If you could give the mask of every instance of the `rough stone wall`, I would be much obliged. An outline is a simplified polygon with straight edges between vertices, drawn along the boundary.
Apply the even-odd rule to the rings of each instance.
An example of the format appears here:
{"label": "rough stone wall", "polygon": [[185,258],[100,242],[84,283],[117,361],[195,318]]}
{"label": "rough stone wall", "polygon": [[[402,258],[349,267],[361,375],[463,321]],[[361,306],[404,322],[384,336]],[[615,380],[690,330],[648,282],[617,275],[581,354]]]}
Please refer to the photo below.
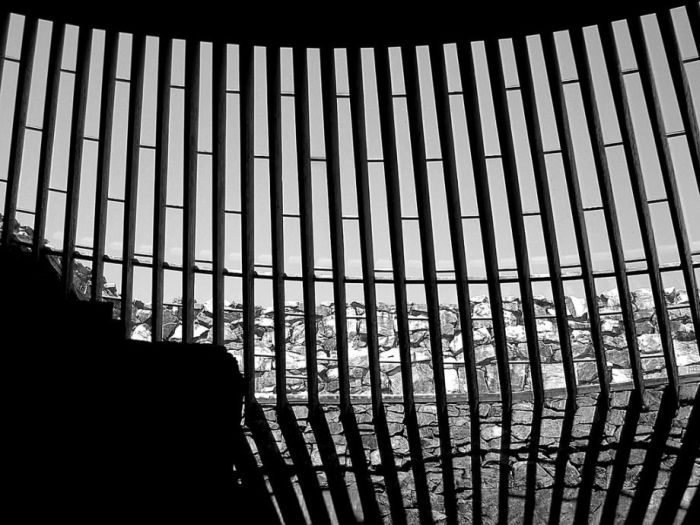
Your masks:
{"label": "rough stone wall", "polygon": [[[538,432],[534,501],[535,523],[547,523],[553,498],[562,500],[561,523],[572,523],[578,493],[582,488],[583,464],[592,450],[590,436],[596,410],[597,394],[578,396],[576,412],[567,416],[565,398],[546,399],[538,429],[533,426],[533,403],[526,401],[516,402],[513,407],[510,444],[506,448],[507,463],[502,462],[504,422],[500,403],[481,403],[479,413],[482,482],[480,486],[484,524],[496,523],[498,519],[501,469],[507,470],[510,522],[522,522],[529,483],[527,471],[533,437]],[[591,489],[590,523],[598,523],[614,469],[621,469],[614,460],[619,451],[622,429],[628,417],[630,392],[612,392],[610,408],[603,413],[604,427],[595,464],[595,478]],[[639,414],[629,448],[629,460],[623,463],[624,481],[617,510],[619,521],[624,521],[637,486],[647,451],[654,439],[655,423],[659,415],[662,387],[647,389],[646,405]],[[466,404],[449,404],[449,409],[456,488],[460,523],[471,523],[475,488],[472,484],[471,465],[470,421]],[[645,523],[653,518],[667,486],[687,425],[698,383],[681,385],[680,407],[673,412],[670,431],[660,436],[664,449]],[[443,523],[445,518],[436,409],[432,404],[420,404],[418,408],[421,442],[435,523]],[[418,523],[418,512],[402,405],[389,404],[385,406],[397,474],[401,485],[404,504],[410,523]],[[378,503],[387,523],[391,523],[371,406],[355,404],[354,409]],[[320,452],[305,406],[293,406],[298,427],[302,434],[322,489],[328,489]],[[352,472],[352,464],[338,407],[325,406],[324,411],[342,467]],[[263,411],[286,463],[293,467],[293,461],[278,422],[275,407],[268,406]],[[684,514],[700,481],[700,458],[695,458],[690,482],[681,502],[680,517]],[[572,417],[571,440],[560,450],[566,417]],[[358,514],[360,505],[353,488],[353,478],[345,477]],[[557,474],[558,460],[564,468]],[[249,439],[254,447],[256,441],[249,434]]]}
{"label": "rough stone wall", "polygon": [[[561,501],[561,523],[572,523],[578,491],[582,489],[583,466],[590,452],[590,434],[596,407],[596,394],[578,396],[569,443],[561,448],[566,413],[566,399],[547,398],[538,427],[533,426],[534,405],[528,400],[514,403],[505,464],[503,434],[508,425],[499,402],[479,404],[481,486],[472,486],[469,406],[452,402],[448,406],[457,499],[460,522],[470,523],[475,492],[481,490],[483,523],[497,523],[501,479],[508,479],[508,510],[511,517],[523,516],[530,480],[527,471],[533,438],[539,430],[534,501],[535,522],[547,522],[554,497]],[[610,409],[605,412],[604,430],[595,466],[595,478],[591,491],[590,522],[598,522],[616,464],[622,432],[629,410],[629,392],[612,392]],[[647,390],[646,406],[637,418],[615,517],[623,521],[631,504],[654,433],[661,397],[661,388]],[[435,405],[426,402],[417,408],[421,444],[435,522],[443,524],[445,506],[436,411]],[[662,436],[665,446],[645,521],[651,522],[666,489],[683,438],[698,383],[681,385],[680,407],[675,411],[668,435]],[[402,403],[388,402],[385,407],[395,466],[409,523],[418,523],[418,511]],[[338,371],[336,362],[334,305],[326,303],[316,308],[319,362],[319,386],[322,395],[338,393]],[[462,340],[457,307],[443,304],[440,315],[448,393],[465,393]],[[365,402],[353,405],[377,501],[385,522],[390,523],[390,512],[371,406]],[[286,307],[288,393],[302,395],[306,391],[305,342],[301,304],[289,303]],[[391,305],[377,305],[383,393],[401,394],[395,313]],[[424,305],[409,305],[409,316],[421,318],[409,322],[413,361],[414,386],[417,393],[433,392],[427,313]],[[352,394],[369,394],[364,306],[354,302],[347,307]],[[256,388],[262,394],[275,394],[274,371],[273,310],[256,307]],[[697,343],[688,307],[670,310],[675,352],[681,374],[700,373]],[[615,383],[631,379],[621,315],[605,315],[602,326],[611,379]],[[636,328],[642,354],[658,354],[661,350],[652,296],[648,289],[632,291]],[[474,322],[475,351],[481,392],[498,392],[492,332],[488,321]],[[548,388],[564,387],[557,327],[551,319],[538,319],[537,324],[543,366]],[[324,405],[325,418],[358,516],[362,513],[352,477],[352,463],[338,406]],[[575,357],[593,357],[586,302],[578,297],[567,297],[567,314]],[[506,298],[503,303],[510,359],[528,359],[520,300]],[[323,491],[329,488],[307,407],[294,405],[296,423]],[[242,316],[239,304],[227,304],[225,334],[228,351],[240,358],[242,350]],[[151,339],[151,306],[134,300],[132,338],[147,340]],[[273,406],[264,406],[262,412],[293,478],[295,469]],[[199,343],[212,342],[212,303],[196,304],[195,337]],[[172,342],[182,339],[181,308],[173,307],[164,309],[164,337]],[[675,521],[679,523],[700,483],[700,458],[695,457],[691,477]],[[91,272],[83,264],[75,263],[75,287],[77,294],[88,298]],[[614,289],[597,297],[601,313],[619,310],[619,296]],[[643,361],[646,377],[665,377],[663,358],[654,357]],[[513,365],[514,389],[530,389],[527,365]],[[478,318],[492,314],[487,297],[476,297],[471,299],[471,313]],[[597,379],[594,363],[578,364],[578,378],[581,383],[595,383]],[[667,304],[681,306],[689,301],[684,290],[666,289]],[[551,315],[555,311],[551,301],[540,296],[536,300],[536,315]],[[105,284],[105,296],[118,306],[120,297],[115,285]],[[32,228],[20,226],[15,231],[19,240],[31,242]],[[256,450],[255,438],[246,430],[252,449]],[[563,470],[558,474],[556,464],[562,457]]]}
{"label": "rough stone wall", "polygon": [[[665,367],[652,295],[648,289],[638,289],[631,294],[641,355],[658,355],[641,361],[646,378],[665,377]],[[288,302],[285,309],[287,385],[287,394],[303,396],[307,390],[305,333],[302,304]],[[466,379],[462,338],[457,305],[441,305],[440,315],[447,393],[466,394]],[[426,306],[412,303],[409,307],[409,322],[414,390],[416,394],[434,394],[433,373]],[[316,307],[319,392],[323,395],[336,395],[339,389],[335,330],[335,312],[333,303],[324,303]],[[380,302],[377,309],[382,385],[384,394],[401,395],[402,390],[395,307]],[[368,352],[364,304],[350,303],[346,308],[351,386],[351,394],[369,395]],[[566,297],[566,305],[574,358],[592,358],[589,362],[577,363],[576,368],[579,384],[594,384],[598,381],[586,301],[576,297]],[[273,395],[276,387],[274,365],[274,314],[271,308],[255,307],[256,390],[261,394]],[[632,379],[622,316],[615,314],[602,316],[602,327],[610,380],[614,383],[628,382]],[[700,359],[689,308],[669,309],[677,362],[682,375],[700,372]],[[559,338],[555,318],[536,319],[545,388],[553,389],[565,387]],[[474,349],[480,392],[498,393],[499,385],[491,322],[476,320],[474,324]],[[505,297],[503,303],[509,358],[513,361],[529,360],[520,299]],[[233,303],[225,311],[225,345],[241,361],[243,338],[241,305]],[[194,337],[197,342],[210,343],[212,339],[212,302],[195,305]],[[132,338],[150,340],[150,306],[135,302]],[[165,308],[163,334],[168,341],[179,341],[181,337],[181,308]],[[530,369],[528,364],[513,364],[510,368],[514,391],[531,391]],[[598,306],[601,313],[619,311],[619,297],[615,289],[598,295]],[[471,298],[471,316],[482,318],[492,315],[488,297]],[[669,287],[665,292],[667,304],[676,307],[686,305],[689,299],[684,291]],[[536,316],[552,315],[555,311],[552,300],[538,296],[535,300]],[[118,295],[108,286],[107,291]]]}
{"label": "rough stone wall", "polygon": [[[631,382],[631,371],[621,314],[609,314],[620,310],[619,295],[615,289],[598,295],[598,308],[602,316],[602,329],[611,383]],[[666,304],[673,307],[669,312],[675,352],[680,375],[700,373],[700,356],[690,313],[686,291],[668,287],[665,291]],[[655,356],[641,360],[646,378],[665,377],[665,367],[651,290],[641,288],[631,293],[638,343],[642,355]],[[440,315],[445,382],[449,394],[466,394],[465,358],[457,305],[441,305]],[[302,304],[290,301],[285,307],[287,386],[288,395],[303,397],[307,391],[305,335]],[[321,395],[336,395],[339,389],[335,329],[335,305],[323,302],[315,308],[317,330],[318,386]],[[434,383],[426,306],[411,303],[408,308],[414,390],[415,394],[433,394]],[[377,309],[382,388],[383,394],[400,396],[402,392],[395,307],[380,302]],[[369,395],[367,338],[364,304],[354,302],[346,306],[351,393],[357,395]],[[263,396],[274,396],[275,390],[273,309],[255,306],[256,390]],[[545,317],[536,320],[543,376],[547,390],[565,387],[559,338],[555,319]],[[478,320],[473,325],[474,352],[480,393],[498,393],[499,385],[491,322]],[[594,358],[586,300],[578,297],[566,297],[566,308],[574,359]],[[503,304],[509,359],[513,361],[528,361],[528,352],[520,298],[504,297]],[[234,356],[241,360],[243,338],[241,304],[228,302],[225,314],[225,345]],[[211,301],[195,304],[194,341],[212,343],[213,306]],[[151,340],[151,305],[135,299],[131,322],[133,339]],[[165,340],[180,341],[182,333],[181,307],[167,307],[163,313],[163,336]],[[511,378],[514,391],[531,391],[530,369],[528,364],[511,364]],[[91,270],[76,260],[73,286],[80,296],[89,298]],[[591,361],[575,365],[579,384],[595,384],[598,380],[595,362]],[[471,297],[471,316],[478,318],[491,317],[491,304],[486,296]],[[550,316],[556,312],[551,299],[540,296],[535,298],[536,316]],[[19,242],[32,242],[33,228],[15,222],[14,233]],[[105,300],[114,301],[117,316],[120,297],[116,285],[103,282]]]}

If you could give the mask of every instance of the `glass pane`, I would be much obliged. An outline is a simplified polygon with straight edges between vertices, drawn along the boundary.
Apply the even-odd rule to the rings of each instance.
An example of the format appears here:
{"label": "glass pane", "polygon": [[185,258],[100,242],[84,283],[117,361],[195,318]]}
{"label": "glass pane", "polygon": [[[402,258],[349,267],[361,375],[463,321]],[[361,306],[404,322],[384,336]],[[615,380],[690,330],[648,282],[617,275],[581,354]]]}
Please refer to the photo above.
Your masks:
{"label": "glass pane", "polygon": [[139,166],[136,207],[135,243],[137,253],[153,254],[153,220],[155,177],[155,151],[142,148],[139,153],[140,159]]}
{"label": "glass pane", "polygon": [[326,168],[325,163],[317,162],[313,162],[311,171],[312,181],[312,198],[314,263],[317,268],[332,268],[330,232],[330,225]]}
{"label": "glass pane", "polygon": [[429,191],[436,266],[437,270],[449,270],[454,269],[454,262],[451,243],[451,233],[447,203],[447,197],[442,163],[432,162],[428,164],[428,175]]}

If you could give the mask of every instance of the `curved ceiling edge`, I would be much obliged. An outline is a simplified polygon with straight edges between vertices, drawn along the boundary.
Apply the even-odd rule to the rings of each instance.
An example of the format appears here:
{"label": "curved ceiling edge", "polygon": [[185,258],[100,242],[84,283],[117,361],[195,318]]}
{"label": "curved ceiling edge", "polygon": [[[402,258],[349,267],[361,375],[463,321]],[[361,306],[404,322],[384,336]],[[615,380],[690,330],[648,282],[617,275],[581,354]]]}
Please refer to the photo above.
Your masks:
{"label": "curved ceiling edge", "polygon": [[645,14],[695,2],[653,0],[625,3],[596,1],[575,3],[561,2],[557,5],[522,3],[514,5],[498,1],[484,2],[478,7],[469,6],[469,16],[459,16],[454,7],[431,3],[431,10],[392,11],[383,6],[380,10],[368,3],[354,2],[351,7],[339,5],[319,7],[315,5],[272,7],[266,3],[247,5],[238,9],[208,2],[197,2],[197,9],[180,10],[144,8],[144,2],[121,1],[110,4],[93,2],[89,7],[78,3],[56,5],[33,1],[6,0],[5,11],[88,27],[143,34],[242,44],[319,47],[339,47],[424,44],[512,37],[596,24]]}

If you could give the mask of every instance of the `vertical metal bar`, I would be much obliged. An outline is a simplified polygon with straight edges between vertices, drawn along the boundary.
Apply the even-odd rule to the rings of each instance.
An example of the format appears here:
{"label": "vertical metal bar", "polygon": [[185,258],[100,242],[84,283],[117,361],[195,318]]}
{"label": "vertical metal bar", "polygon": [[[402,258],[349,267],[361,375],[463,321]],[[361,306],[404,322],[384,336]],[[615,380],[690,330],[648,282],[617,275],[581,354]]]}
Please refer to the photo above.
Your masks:
{"label": "vertical metal bar", "polygon": [[[526,333],[534,396],[538,404],[543,401],[544,393],[533,294],[531,285],[529,260],[518,176],[518,172],[511,120],[511,110],[508,102],[502,60],[497,39],[486,41],[486,50],[491,59],[487,60],[496,120],[498,124],[498,137],[506,184],[506,188],[516,260],[519,286],[522,300],[523,322]],[[570,397],[576,397],[576,383],[570,345],[566,346],[561,342],[562,358],[567,392]],[[564,333],[568,340],[568,327]]]}
{"label": "vertical metal bar", "polygon": [[[695,333],[700,333],[700,302],[696,280],[692,262],[691,246],[684,219],[681,201],[677,185],[675,169],[661,109],[661,102],[657,87],[653,80],[653,70],[648,48],[644,43],[641,19],[633,19],[629,25],[634,52],[637,58],[644,97],[648,104],[653,104],[653,108],[649,112],[657,155],[660,161],[661,172],[668,200],[672,224],[677,243],[681,269],[684,277]],[[686,127],[686,136],[690,133]]]}
{"label": "vertical metal bar", "polygon": [[444,49],[443,45],[433,45],[429,47],[432,76],[434,83],[438,130],[444,174],[452,250],[456,277],[456,284],[465,359],[465,366],[470,412],[472,419],[478,416],[479,395],[476,372],[473,336],[473,325],[469,298],[470,297],[461,210],[454,138],[452,131],[452,116],[449,99]]}
{"label": "vertical metal bar", "polygon": [[365,303],[365,313],[371,400],[381,462],[383,468],[391,513],[392,522],[398,524],[406,523],[406,516],[404,511],[401,490],[396,472],[390,437],[388,432],[384,405],[382,397],[378,338],[374,260],[368,165],[367,140],[361,51],[356,48],[348,48],[348,71],[350,87],[350,107],[353,124],[352,129],[358,208],[361,257]]}
{"label": "vertical metal bar", "polygon": [[[524,102],[525,122],[529,140],[530,151],[535,171],[535,180],[541,212],[542,223],[553,296],[556,312],[556,318],[562,356],[569,395],[575,396],[577,389],[564,292],[561,275],[561,267],[556,228],[551,199],[543,140],[543,131],[537,110],[537,103],[534,91],[534,83],[527,53],[527,41],[523,39],[514,46],[520,87]],[[559,146],[562,157],[562,165],[568,170],[563,144],[561,141]],[[598,366],[598,374],[605,373],[605,369]],[[572,206],[572,215],[576,212]]]}
{"label": "vertical metal bar", "polygon": [[213,43],[213,99],[212,103],[213,113],[212,164],[213,169],[212,200],[213,256],[213,277],[212,281],[213,291],[213,326],[214,334],[213,341],[215,345],[224,345],[224,274],[225,242],[225,198],[226,132],[227,98],[226,90],[227,52],[225,43]]}
{"label": "vertical metal bar", "polygon": [[34,227],[33,250],[34,255],[37,260],[41,257],[44,245],[44,236],[46,225],[46,209],[52,161],[61,72],[61,58],[65,35],[65,26],[59,27],[57,23],[53,23],[49,48],[49,54],[46,93],[46,98],[42,118],[42,141],[40,150]]}
{"label": "vertical metal bar", "polygon": [[20,180],[23,157],[27,116],[34,58],[37,40],[38,19],[25,21],[19,67],[19,72],[16,92],[14,112],[14,119],[9,157],[9,169],[6,190],[2,232],[0,236],[0,245],[7,245],[11,242],[17,202],[17,197]]}
{"label": "vertical metal bar", "polygon": [[335,308],[336,346],[338,363],[340,407],[341,411],[346,412],[351,408],[347,334],[347,321],[345,279],[345,253],[342,217],[342,202],[340,184],[340,161],[337,100],[336,95],[335,60],[333,48],[324,48],[321,52],[321,72],[324,132],[327,164],[328,200],[330,224],[331,251],[333,271],[333,288]]}
{"label": "vertical metal bar", "polygon": [[255,364],[254,349],[255,345],[254,326],[254,186],[254,51],[253,45],[245,45],[240,48],[241,122],[240,126],[241,140],[241,208],[242,272],[243,338],[244,376],[246,380],[246,418],[249,412],[248,408],[254,399],[255,387]]}
{"label": "vertical metal bar", "polygon": [[403,230],[402,229],[399,182],[398,153],[395,132],[395,124],[390,73],[389,48],[378,49],[375,55],[382,145],[384,157],[387,196],[392,196],[388,200],[390,237],[395,295],[396,320],[398,328],[399,348],[405,421],[421,523],[430,523],[432,519],[431,505],[423,457],[413,390],[412,368],[408,322]]}
{"label": "vertical metal bar", "polygon": [[[604,347],[599,314],[590,248],[579,183],[578,170],[573,153],[574,147],[568,108],[566,104],[560,69],[557,64],[554,35],[552,34],[542,39],[543,52],[559,145],[561,152],[563,169],[567,183],[569,202],[571,209],[584,289],[588,306],[588,314],[601,394],[607,399],[609,395],[609,380],[607,368],[607,360]],[[527,86],[534,85],[531,68],[527,68],[528,78]],[[538,136],[540,151],[543,138]],[[537,128],[542,129],[541,123],[537,122]]]}
{"label": "vertical metal bar", "polygon": [[[308,419],[316,437],[322,462],[327,473],[334,505],[340,513],[340,523],[352,518],[345,513],[350,506],[349,499],[338,492],[337,458],[325,444],[330,439],[325,418],[319,402],[318,381],[315,277],[313,224],[313,202],[310,139],[308,50],[304,47],[298,46],[293,49],[295,128],[297,151],[297,162],[301,240],[301,254],[304,309],[304,326],[307,374]],[[325,514],[326,510],[319,505],[315,512],[311,507],[310,514],[320,516]]]}
{"label": "vertical metal bar", "polygon": [[309,97],[307,51],[304,47],[295,47],[293,53],[296,137],[297,145],[297,165],[299,184],[302,271],[304,306],[304,317],[306,356],[308,402],[310,407],[316,407],[318,403],[317,361],[316,338],[314,249],[313,234],[313,221],[310,149]]}
{"label": "vertical metal bar", "polygon": [[195,242],[196,201],[197,187],[198,145],[199,103],[200,75],[200,47],[198,42],[194,40],[187,42],[185,56],[185,72],[186,78],[184,131],[185,135],[184,162],[184,173],[185,177],[183,203],[183,272],[182,276],[183,302],[183,310],[182,317],[183,333],[182,342],[187,343],[192,342],[193,336],[194,306],[194,276]]}
{"label": "vertical metal bar", "polygon": [[68,297],[72,289],[73,282],[73,258],[77,221],[77,212],[82,164],[83,140],[86,112],[91,42],[90,29],[82,28],[79,32],[76,67],[72,109],[70,149],[68,164],[68,174],[66,208],[64,228],[62,263],[62,278],[65,296]]}
{"label": "vertical metal bar", "polygon": [[0,83],[4,77],[4,68],[6,61],[7,44],[7,40],[9,35],[9,28],[11,16],[11,13],[8,12],[4,14],[3,22],[0,31]]}
{"label": "vertical metal bar", "polygon": [[[321,72],[322,102],[330,230],[331,250],[333,273],[333,290],[335,309],[335,333],[339,375],[339,385],[341,421],[349,444],[354,442],[361,447],[362,442],[358,432],[354,437],[350,435],[356,424],[350,400],[350,386],[348,362],[345,275],[345,262],[340,183],[340,160],[334,48],[325,46],[321,51]],[[330,488],[336,514],[341,523],[356,522],[333,440],[323,411],[319,409],[317,418],[310,420],[327,473]],[[351,452],[358,490],[365,486],[366,490],[359,490],[363,508],[370,508],[368,504],[378,511],[376,500],[371,493],[371,483],[368,479],[365,454],[360,450],[361,454]]]}
{"label": "vertical metal bar", "polygon": [[679,106],[683,127],[687,136],[690,156],[697,183],[700,190],[700,131],[693,102],[692,93],[677,37],[674,30],[671,13],[668,11],[657,16],[662,39],[676,100]]}
{"label": "vertical metal bar", "polygon": [[[1,32],[0,33],[0,86],[5,77],[4,72],[5,64],[7,61],[6,55],[7,47],[7,42],[9,35],[9,29],[11,14],[9,12],[5,14]],[[4,204],[0,201],[0,206],[4,209]],[[2,245],[0,242],[0,246]]]}
{"label": "vertical metal bar", "polygon": [[273,295],[276,390],[276,400],[279,408],[287,403],[286,382],[286,347],[284,259],[283,212],[282,144],[281,125],[281,63],[280,49],[267,47],[267,93],[270,176],[270,194],[271,212]]}
{"label": "vertical metal bar", "polygon": [[[431,45],[429,51],[434,87],[439,139],[442,156],[452,251],[456,278],[456,286],[465,363],[470,419],[471,448],[473,452],[480,451],[479,399],[473,331],[464,236],[461,216],[462,216],[455,149],[455,144],[452,128],[452,116],[447,79],[444,45]],[[480,454],[472,454],[472,486],[479,486],[481,482],[481,468]],[[480,503],[474,498],[474,512],[480,514]]]}
{"label": "vertical metal bar", "polygon": [[94,220],[94,234],[91,301],[102,301],[107,208],[107,200],[109,184],[115,93],[118,54],[119,34],[114,31],[107,31],[105,38],[103,71],[101,89],[99,142],[98,147],[96,193]]}
{"label": "vertical metal bar", "polygon": [[163,312],[164,278],[163,266],[165,250],[165,227],[167,195],[169,144],[169,132],[171,93],[172,39],[160,38],[159,43],[158,70],[158,96],[156,108],[156,150],[155,167],[153,240],[152,297],[152,341],[161,341],[163,333]]}
{"label": "vertical metal bar", "polygon": [[440,314],[431,209],[430,204],[426,149],[416,48],[409,46],[402,46],[401,51],[407,98],[409,130],[419,221],[419,226],[423,273],[428,314],[430,340],[438,423],[445,510],[448,523],[457,523],[458,519],[451,443],[445,381]]}
{"label": "vertical metal bar", "polygon": [[617,119],[620,124],[623,146],[635,202],[645,256],[647,260],[651,289],[656,308],[656,314],[663,353],[669,383],[677,393],[678,387],[678,374],[670,324],[659,266],[658,255],[642,171],[639,149],[632,122],[632,112],[636,110],[631,106],[621,69],[619,51],[615,52],[616,46],[610,25],[604,25],[600,31],[603,51],[610,81]]}
{"label": "vertical metal bar", "polygon": [[[700,157],[700,123],[697,116],[700,108],[696,108],[692,96],[692,87],[690,79],[684,66],[682,65],[684,85],[686,92],[686,105],[685,112],[694,124],[691,129],[693,130],[695,152],[697,157]],[[700,6],[699,8],[696,1],[694,6],[688,5],[686,9],[697,52],[700,54]],[[698,180],[698,185],[700,190],[700,171],[696,171],[696,176]]]}
{"label": "vertical metal bar", "polygon": [[610,169],[608,165],[602,131],[601,117],[593,87],[593,80],[591,68],[587,58],[587,53],[582,30],[570,32],[571,43],[580,87],[588,132],[593,148],[594,163],[600,189],[608,236],[620,303],[634,386],[637,394],[643,396],[644,386],[636,332],[621,238],[617,216],[617,210],[612,190]]}
{"label": "vertical metal bar", "polygon": [[499,375],[501,399],[504,409],[510,410],[512,403],[512,392],[505,327],[503,316],[502,295],[499,281],[498,262],[495,240],[495,234],[489,188],[482,124],[482,116],[479,111],[478,96],[476,88],[475,69],[470,44],[458,44],[458,58],[460,65],[460,75],[467,120],[468,140],[472,158],[484,254],[490,301],[497,367]]}
{"label": "vertical metal bar", "polygon": [[129,338],[131,327],[133,288],[133,266],[135,237],[136,199],[138,188],[138,182],[140,158],[141,121],[142,117],[144,73],[145,63],[145,36],[134,35],[132,43],[132,50],[130,79],[126,163],[126,180],[124,205],[122,275],[121,310],[123,324],[126,331],[125,335]]}
{"label": "vertical metal bar", "polygon": [[369,191],[369,182],[367,144],[367,134],[365,116],[364,92],[361,53],[359,49],[348,49],[348,70],[350,85],[350,97],[351,115],[353,123],[352,130],[354,161],[357,191],[361,258],[365,307],[370,387],[373,413],[384,411],[382,399],[376,309],[376,293],[371,211]]}

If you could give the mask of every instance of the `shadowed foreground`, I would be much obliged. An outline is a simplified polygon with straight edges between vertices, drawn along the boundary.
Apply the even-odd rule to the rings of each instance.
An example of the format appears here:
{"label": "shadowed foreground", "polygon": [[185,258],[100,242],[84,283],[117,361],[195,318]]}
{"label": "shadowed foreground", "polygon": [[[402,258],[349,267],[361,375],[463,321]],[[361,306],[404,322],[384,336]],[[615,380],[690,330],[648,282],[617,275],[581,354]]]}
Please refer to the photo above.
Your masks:
{"label": "shadowed foreground", "polygon": [[[64,299],[55,267],[49,258],[37,260],[17,247],[2,250],[0,265],[0,330],[3,335],[3,371],[7,480],[11,483],[7,499],[20,515],[33,518],[68,517],[82,521],[116,517],[182,518],[243,523],[418,522],[419,517],[437,522],[529,523],[616,522],[696,523],[698,502],[700,414],[697,383],[688,377],[678,396],[662,384],[649,386],[644,400],[627,391],[613,392],[609,401],[593,393],[581,395],[572,403],[563,398],[548,398],[540,408],[525,396],[505,411],[498,401],[480,403],[478,421],[470,419],[467,404],[449,404],[453,457],[442,457],[435,407],[421,403],[417,410],[423,468],[418,468],[410,455],[402,404],[387,404],[383,414],[374,414],[368,404],[355,404],[348,413],[328,405],[313,415],[305,406],[285,404],[275,407],[251,403],[242,427],[242,381],[234,359],[222,347],[125,341],[123,327],[111,317],[111,305]],[[453,472],[454,486],[445,485],[445,467]],[[420,503],[430,501],[429,514]]]}

